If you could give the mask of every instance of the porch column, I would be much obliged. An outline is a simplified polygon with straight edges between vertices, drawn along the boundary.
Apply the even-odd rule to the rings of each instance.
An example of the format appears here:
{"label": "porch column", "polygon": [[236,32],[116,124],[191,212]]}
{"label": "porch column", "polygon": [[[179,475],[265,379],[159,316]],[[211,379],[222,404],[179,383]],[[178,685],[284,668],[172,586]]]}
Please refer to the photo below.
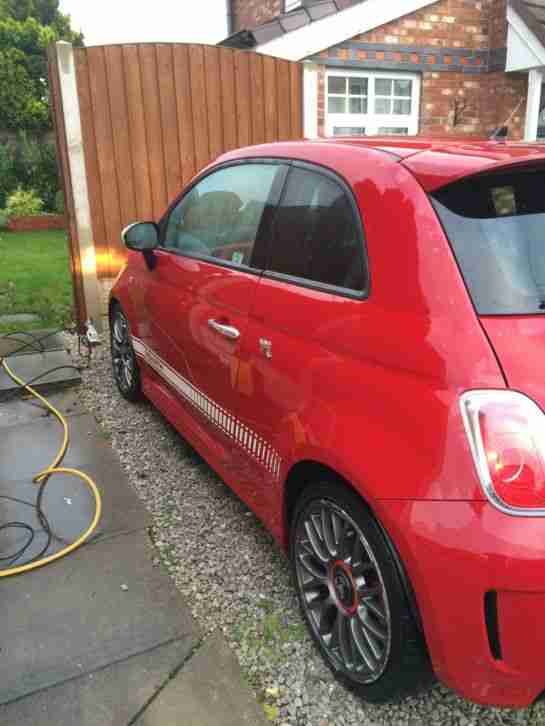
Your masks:
{"label": "porch column", "polygon": [[303,130],[305,138],[314,139],[318,137],[318,66],[310,62],[303,62]]}
{"label": "porch column", "polygon": [[544,79],[544,68],[537,68],[529,70],[528,79],[528,94],[525,129],[525,141],[532,142],[537,141],[538,123],[540,109],[542,86]]}

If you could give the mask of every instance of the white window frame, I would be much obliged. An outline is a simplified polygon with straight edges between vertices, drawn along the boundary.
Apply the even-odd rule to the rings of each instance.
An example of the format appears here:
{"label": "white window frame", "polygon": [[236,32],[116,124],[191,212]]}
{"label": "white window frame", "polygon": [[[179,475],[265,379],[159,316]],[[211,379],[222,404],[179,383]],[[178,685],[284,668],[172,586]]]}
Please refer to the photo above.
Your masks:
{"label": "white window frame", "polygon": [[[334,127],[364,127],[366,136],[378,135],[380,128],[408,128],[408,135],[418,135],[419,127],[421,85],[421,77],[419,73],[388,71],[363,71],[347,67],[340,69],[330,69],[326,70],[325,87],[325,130],[327,136],[333,136]],[[329,77],[351,77],[366,78],[368,82],[368,114],[332,113],[328,112],[328,81]],[[411,101],[411,111],[410,115],[394,114],[378,114],[374,113],[375,105],[375,79],[409,80],[413,81]]]}

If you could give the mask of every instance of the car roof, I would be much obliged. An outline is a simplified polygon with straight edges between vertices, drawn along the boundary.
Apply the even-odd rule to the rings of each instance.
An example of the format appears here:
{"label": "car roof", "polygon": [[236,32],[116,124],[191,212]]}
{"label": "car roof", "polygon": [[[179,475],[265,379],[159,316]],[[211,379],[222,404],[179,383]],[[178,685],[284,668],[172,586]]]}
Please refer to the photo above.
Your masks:
{"label": "car roof", "polygon": [[[545,146],[537,143],[533,144],[477,138],[427,137],[395,137],[387,136],[349,139],[343,141],[356,146],[384,151],[397,156],[402,163],[413,172],[426,191],[430,192],[462,178],[483,172],[499,170],[515,165],[526,165],[545,161]],[[332,142],[339,143],[340,139]]]}
{"label": "car roof", "polygon": [[537,163],[545,163],[545,145],[491,140],[473,137],[455,138],[451,137],[393,136],[383,136],[363,137],[359,136],[309,140],[300,142],[281,142],[237,150],[222,157],[236,158],[250,155],[261,156],[265,155],[296,158],[298,148],[305,151],[304,158],[308,159],[310,147],[321,148],[325,144],[329,147],[351,147],[356,153],[366,154],[367,149],[388,154],[393,161],[402,164],[412,172],[426,191],[431,192],[457,180],[480,173],[505,169],[514,165],[531,165]]}

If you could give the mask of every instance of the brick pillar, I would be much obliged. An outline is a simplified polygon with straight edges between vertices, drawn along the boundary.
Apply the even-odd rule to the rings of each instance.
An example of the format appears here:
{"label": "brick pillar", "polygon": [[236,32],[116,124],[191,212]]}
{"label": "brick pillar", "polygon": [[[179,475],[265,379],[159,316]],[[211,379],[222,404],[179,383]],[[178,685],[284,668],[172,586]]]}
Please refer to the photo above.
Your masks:
{"label": "brick pillar", "polygon": [[507,43],[507,23],[506,10],[507,0],[488,0],[488,20],[489,46],[490,50],[501,49],[506,47]]}

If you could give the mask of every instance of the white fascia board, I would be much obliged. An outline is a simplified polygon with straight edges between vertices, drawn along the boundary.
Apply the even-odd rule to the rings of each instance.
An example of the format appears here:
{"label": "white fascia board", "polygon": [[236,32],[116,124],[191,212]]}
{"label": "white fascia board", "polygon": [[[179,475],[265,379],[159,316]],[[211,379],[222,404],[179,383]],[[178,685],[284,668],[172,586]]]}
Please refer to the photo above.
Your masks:
{"label": "white fascia board", "polygon": [[254,48],[257,52],[293,61],[299,61],[356,36],[415,12],[427,6],[435,4],[438,0],[365,0],[365,1],[332,15],[328,16]]}
{"label": "white fascia board", "polygon": [[507,12],[508,28],[508,54],[506,68],[506,72],[517,71],[522,71],[538,67],[545,66],[545,48],[541,42],[511,6],[508,6]]}

